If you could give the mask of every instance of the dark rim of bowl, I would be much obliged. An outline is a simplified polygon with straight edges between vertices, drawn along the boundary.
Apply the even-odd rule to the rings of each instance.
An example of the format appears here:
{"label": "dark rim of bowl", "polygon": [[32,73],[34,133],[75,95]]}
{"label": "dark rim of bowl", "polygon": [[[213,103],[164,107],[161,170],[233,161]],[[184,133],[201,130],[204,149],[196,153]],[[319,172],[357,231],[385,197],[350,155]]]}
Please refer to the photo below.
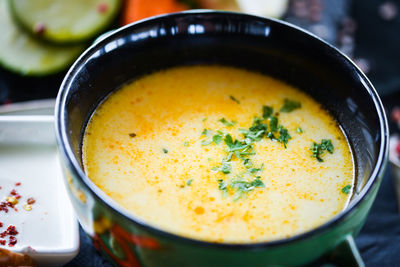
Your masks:
{"label": "dark rim of bowl", "polygon": [[[115,212],[141,227],[147,229],[154,234],[196,245],[227,249],[256,249],[286,245],[293,242],[302,240],[317,234],[325,232],[347,218],[352,212],[362,201],[371,190],[378,178],[385,168],[387,162],[388,150],[388,125],[383,106],[374,87],[362,71],[349,58],[336,48],[313,34],[299,27],[283,21],[276,19],[255,16],[241,13],[225,11],[201,10],[191,10],[187,11],[156,16],[141,20],[125,26],[118,29],[113,32],[92,45],[78,58],[69,70],[64,79],[60,87],[60,91],[57,97],[55,109],[55,126],[57,143],[63,155],[67,160],[73,171],[76,175],[94,194],[101,201]],[[193,15],[202,15],[204,14],[226,16],[235,16],[249,19],[254,18],[272,24],[279,24],[289,28],[295,29],[301,32],[309,38],[313,38],[317,40],[324,46],[341,57],[355,69],[365,90],[367,90],[374,103],[379,119],[381,140],[379,146],[379,154],[374,168],[367,182],[359,193],[347,208],[323,224],[306,232],[302,233],[286,238],[264,242],[250,243],[222,243],[210,242],[192,238],[186,237],[162,230],[147,223],[136,217],[131,213],[119,205],[94,184],[86,175],[75,157],[71,147],[68,141],[65,122],[66,102],[66,98],[70,89],[72,78],[79,70],[82,64],[98,49],[102,47],[112,38],[116,36],[123,35],[133,28],[141,27],[156,20],[171,17],[183,17]]]}

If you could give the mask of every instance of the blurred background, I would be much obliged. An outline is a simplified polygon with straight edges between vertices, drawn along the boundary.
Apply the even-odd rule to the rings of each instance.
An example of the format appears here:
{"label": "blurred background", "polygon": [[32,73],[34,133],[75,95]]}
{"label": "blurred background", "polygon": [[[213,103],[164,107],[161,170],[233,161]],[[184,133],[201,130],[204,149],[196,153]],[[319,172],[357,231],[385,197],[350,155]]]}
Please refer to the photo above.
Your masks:
{"label": "blurred background", "polygon": [[[400,0],[159,0],[155,1],[145,0],[34,0],[0,0],[0,106],[17,102],[56,97],[58,89],[67,70],[76,57],[102,33],[150,16],[196,8],[231,10],[278,18],[303,27],[335,46],[352,59],[369,78],[381,96],[389,118],[391,134],[399,132],[400,110],[397,106],[400,102]],[[392,173],[389,167],[376,201],[364,227],[356,241],[367,266],[400,266],[400,220],[393,181]],[[81,235],[81,252],[68,266],[107,266],[108,264],[95,250],[85,235]],[[315,264],[322,265],[323,261]]]}
{"label": "blurred background", "polygon": [[[235,0],[107,0],[66,1],[36,0],[33,11],[39,14],[25,20],[24,8],[32,12],[32,7],[24,7],[22,3],[34,1],[8,1],[22,4],[2,5],[3,13],[0,17],[10,16],[8,23],[13,23],[20,35],[27,35],[37,47],[33,47],[28,41],[21,45],[21,37],[10,40],[0,39],[0,73],[0,104],[36,99],[55,97],[63,77],[71,62],[102,33],[150,16],[194,8],[205,8],[231,10],[279,18],[307,29],[335,46],[351,58],[368,76],[382,97],[394,94],[400,90],[400,18],[399,14],[400,1],[396,0]],[[23,58],[22,62],[11,63],[15,58],[11,53],[22,54],[25,47],[31,55],[35,53],[41,56],[48,47],[40,48],[41,44],[52,47],[50,53],[56,54],[58,49],[76,48],[77,53],[72,53],[64,62],[43,71],[40,66],[34,66],[39,62],[33,62],[29,69],[24,69],[27,59]],[[58,16],[68,25],[68,20],[76,21],[76,25],[71,22],[71,27],[81,27],[83,21],[77,21],[77,17],[85,14],[67,14],[68,10],[74,13],[74,9],[66,6],[75,4],[79,6],[86,2],[81,12],[98,13],[96,18],[93,14],[88,14],[89,25],[74,36],[61,33],[62,29],[45,25],[57,24]],[[41,18],[43,10],[48,10],[51,2],[61,2],[59,7],[52,5],[53,13]],[[7,44],[19,48],[9,51],[4,49]],[[61,14],[57,15],[57,8]],[[39,57],[33,60],[40,61]]]}

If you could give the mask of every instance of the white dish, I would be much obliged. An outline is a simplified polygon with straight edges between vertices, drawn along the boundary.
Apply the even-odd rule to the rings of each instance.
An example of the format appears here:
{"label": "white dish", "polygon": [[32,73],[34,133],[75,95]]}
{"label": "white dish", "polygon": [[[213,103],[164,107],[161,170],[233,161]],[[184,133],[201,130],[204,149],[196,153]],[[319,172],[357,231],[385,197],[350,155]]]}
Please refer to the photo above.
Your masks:
{"label": "white dish", "polygon": [[[5,231],[9,225],[15,225],[19,233],[16,237],[18,241],[14,247],[4,246],[0,247],[13,251],[27,254],[32,257],[38,266],[62,266],[75,257],[79,250],[79,231],[77,221],[67,195],[58,158],[54,135],[52,118],[54,103],[54,100],[37,101],[0,107],[0,187],[0,201],[4,201],[13,188],[22,196],[17,204],[18,212],[10,208],[8,214],[0,210],[0,221],[4,226],[0,228],[0,232]],[[32,211],[26,211],[23,207],[29,197],[33,197],[36,201],[32,206]],[[9,115],[20,115],[15,120]],[[22,184],[16,187],[17,182]]]}

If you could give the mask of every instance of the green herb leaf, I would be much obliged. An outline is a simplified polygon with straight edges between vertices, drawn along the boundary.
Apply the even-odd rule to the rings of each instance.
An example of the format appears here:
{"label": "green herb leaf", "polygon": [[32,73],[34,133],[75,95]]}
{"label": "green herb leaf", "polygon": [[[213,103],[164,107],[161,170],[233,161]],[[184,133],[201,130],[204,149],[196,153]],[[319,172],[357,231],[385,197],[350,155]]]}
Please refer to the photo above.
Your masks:
{"label": "green herb leaf", "polygon": [[214,138],[212,138],[214,143],[218,145],[219,144],[220,144],[223,138],[223,137],[224,136],[220,135],[217,134],[212,137]]}
{"label": "green herb leaf", "polygon": [[212,138],[211,140],[202,140],[201,144],[202,146],[206,146],[212,143],[213,142]]}
{"label": "green herb leaf", "polygon": [[269,121],[270,128],[270,132],[274,133],[277,132],[278,126],[278,118],[274,116],[272,117],[270,117],[270,123]]}
{"label": "green herb leaf", "polygon": [[225,174],[229,174],[231,170],[231,166],[229,162],[223,161],[221,166],[218,167],[216,166],[211,169],[215,171],[220,171]]}
{"label": "green herb leaf", "polygon": [[262,181],[259,176],[257,178],[251,182],[251,185],[255,187],[265,187],[264,183]]}
{"label": "green herb leaf", "polygon": [[201,134],[202,135],[206,135],[207,137],[209,130],[205,129],[204,128]]}
{"label": "green herb leaf", "polygon": [[342,188],[342,192],[346,194],[349,194],[351,191],[351,185],[346,185],[346,186]]}
{"label": "green herb leaf", "polygon": [[261,130],[257,131],[256,128],[254,131],[242,129],[238,130],[247,138],[253,141],[257,141],[261,140],[265,132],[265,130]]}
{"label": "green herb leaf", "polygon": [[206,117],[201,120],[204,122],[209,118]]}
{"label": "green herb leaf", "polygon": [[168,152],[169,151],[165,148],[162,148],[163,153],[167,154]]}
{"label": "green herb leaf", "polygon": [[333,152],[333,150],[334,148],[332,143],[331,140],[326,139],[322,139],[321,143],[321,147],[323,150],[327,150],[331,155]]}
{"label": "green herb leaf", "polygon": [[253,122],[252,126],[256,126],[262,123],[263,121],[263,119],[256,116],[253,118]]}
{"label": "green herb leaf", "polygon": [[231,95],[229,96],[231,100],[232,100],[238,104],[240,104],[240,101],[233,96]]}
{"label": "green herb leaf", "polygon": [[259,172],[263,170],[264,166],[264,164],[262,164],[260,168],[256,168],[252,167],[254,168],[249,168],[249,172],[253,174]]}
{"label": "green herb leaf", "polygon": [[243,164],[247,169],[251,168],[253,165],[250,159],[246,158],[248,159],[244,159]]}
{"label": "green herb leaf", "polygon": [[279,142],[283,143],[285,148],[287,148],[287,146],[288,140],[292,138],[289,134],[287,129],[285,128],[281,125],[280,124],[278,131],[280,135],[277,140]]}
{"label": "green herb leaf", "polygon": [[218,185],[219,190],[223,191],[227,191],[227,184],[224,180],[220,179],[218,179],[218,181],[219,187]]}
{"label": "green herb leaf", "polygon": [[315,142],[313,142],[311,149],[310,149],[312,153],[312,157],[316,158],[319,162],[323,162],[324,160],[320,157],[325,153],[323,152],[328,151],[331,155],[333,152],[334,148],[332,143],[331,140],[326,139],[322,139],[321,143],[319,144]]}
{"label": "green herb leaf", "polygon": [[233,140],[230,134],[227,134],[224,139],[225,144],[229,147],[229,148],[233,146]]}
{"label": "green herb leaf", "polygon": [[252,127],[249,128],[249,130],[238,130],[245,135],[245,137],[250,139],[253,141],[258,141],[262,139],[264,135],[267,131],[268,130],[268,126],[267,125],[262,123],[263,120],[261,118],[255,117],[254,118]]}
{"label": "green herb leaf", "polygon": [[238,179],[234,180],[232,180],[229,186],[234,190],[236,191],[235,197],[234,199],[235,201],[242,197],[243,195],[243,193],[245,193],[249,192],[253,190],[257,187],[265,187],[264,183],[262,181],[259,176],[253,180],[249,182],[250,181],[244,181],[242,177],[238,177]]}
{"label": "green herb leaf", "polygon": [[224,161],[227,162],[231,161],[233,154],[233,152],[230,152]]}
{"label": "green herb leaf", "polygon": [[280,110],[282,112],[292,112],[293,110],[301,108],[301,103],[297,101],[287,99],[286,97],[284,100],[284,103]]}
{"label": "green herb leaf", "polygon": [[254,186],[253,186],[251,182],[244,181],[240,180],[235,180],[231,182],[231,187],[234,189],[239,190],[243,192],[248,192],[254,189],[256,187]]}
{"label": "green herb leaf", "polygon": [[230,127],[236,124],[236,122],[234,121],[228,122],[230,121],[228,121],[224,118],[223,118],[218,121],[222,123],[226,126],[229,127]]}
{"label": "green herb leaf", "polygon": [[265,119],[271,116],[272,116],[273,112],[273,108],[269,106],[265,106],[264,104],[263,109],[263,118]]}
{"label": "green herb leaf", "polygon": [[276,140],[276,138],[272,132],[268,132],[266,136],[266,137],[271,139],[272,140]]}
{"label": "green herb leaf", "polygon": [[187,180],[186,184],[189,186],[191,186],[193,179],[188,179],[190,180]]}
{"label": "green herb leaf", "polygon": [[302,133],[304,132],[302,128],[301,127],[297,127],[296,130],[296,132],[301,134]]}

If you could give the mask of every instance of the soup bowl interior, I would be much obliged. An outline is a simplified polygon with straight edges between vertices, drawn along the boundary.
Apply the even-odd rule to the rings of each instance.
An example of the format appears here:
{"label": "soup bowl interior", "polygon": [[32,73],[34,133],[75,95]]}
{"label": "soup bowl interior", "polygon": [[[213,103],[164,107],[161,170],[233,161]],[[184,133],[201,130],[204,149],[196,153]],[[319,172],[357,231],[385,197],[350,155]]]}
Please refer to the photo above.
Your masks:
{"label": "soup bowl interior", "polygon": [[[241,14],[222,12],[205,12],[179,13],[143,21],[120,29],[96,43],[81,56],[70,70],[61,87],[56,109],[58,142],[62,153],[67,159],[69,165],[89,188],[99,192],[85,175],[82,166],[81,147],[84,131],[90,117],[98,105],[111,93],[126,83],[151,72],[179,65],[212,64],[235,66],[267,74],[289,83],[310,95],[328,110],[341,126],[352,148],[356,169],[356,186],[348,210],[357,205],[369,191],[383,167],[387,152],[387,127],[383,109],[377,94],[368,80],[352,62],[337,50],[317,38],[291,25],[278,21]],[[102,195],[98,197],[106,202],[110,200]]]}

